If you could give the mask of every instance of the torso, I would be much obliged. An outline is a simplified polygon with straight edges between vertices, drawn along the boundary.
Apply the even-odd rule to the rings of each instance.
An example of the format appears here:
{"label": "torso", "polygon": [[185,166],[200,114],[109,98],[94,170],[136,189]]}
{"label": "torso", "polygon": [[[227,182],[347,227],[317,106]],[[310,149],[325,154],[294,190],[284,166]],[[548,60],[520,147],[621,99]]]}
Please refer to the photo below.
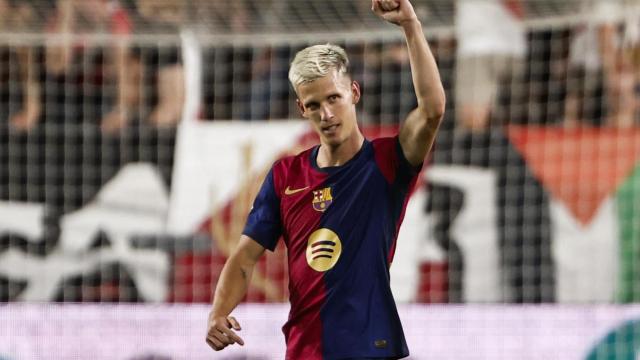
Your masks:
{"label": "torso", "polygon": [[283,237],[288,249],[291,309],[289,321],[283,328],[288,344],[287,359],[323,359],[365,357],[401,357],[409,355],[389,283],[389,267],[393,257],[395,242],[410,190],[416,180],[417,170],[409,165],[401,154],[397,138],[384,138],[365,143],[357,154],[343,166],[320,168],[316,165],[317,147],[276,163],[273,168],[273,187],[280,200],[280,213]]}

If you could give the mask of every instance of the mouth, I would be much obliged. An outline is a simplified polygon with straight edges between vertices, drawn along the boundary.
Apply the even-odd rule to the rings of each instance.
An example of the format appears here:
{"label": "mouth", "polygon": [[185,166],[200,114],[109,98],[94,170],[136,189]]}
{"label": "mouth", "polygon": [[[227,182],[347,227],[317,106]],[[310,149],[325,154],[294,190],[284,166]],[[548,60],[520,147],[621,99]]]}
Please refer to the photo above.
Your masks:
{"label": "mouth", "polygon": [[340,124],[332,124],[334,125],[326,126],[321,128],[321,132],[326,135],[331,135],[335,134]]}

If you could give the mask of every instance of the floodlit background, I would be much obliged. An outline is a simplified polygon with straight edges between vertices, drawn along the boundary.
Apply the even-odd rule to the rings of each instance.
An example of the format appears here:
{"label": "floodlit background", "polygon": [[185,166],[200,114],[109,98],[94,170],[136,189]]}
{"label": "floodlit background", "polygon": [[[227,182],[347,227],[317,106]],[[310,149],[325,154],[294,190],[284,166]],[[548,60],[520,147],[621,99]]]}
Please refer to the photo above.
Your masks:
{"label": "floodlit background", "polygon": [[[374,16],[369,0],[0,0],[0,302],[0,359],[282,359],[285,346],[280,328],[288,314],[286,252],[282,243],[259,263],[251,288],[238,313],[247,345],[215,353],[204,342],[208,309],[220,269],[238,239],[254,196],[272,162],[310,147],[318,141],[296,110],[294,93],[287,80],[288,65],[296,51],[310,44],[332,42],[347,48],[353,76],[361,85],[364,97],[358,106],[359,125],[369,139],[393,134],[416,104],[402,31]],[[640,258],[640,0],[412,0],[441,71],[448,101],[444,122],[408,206],[391,271],[393,292],[398,303],[413,359],[640,359]]]}

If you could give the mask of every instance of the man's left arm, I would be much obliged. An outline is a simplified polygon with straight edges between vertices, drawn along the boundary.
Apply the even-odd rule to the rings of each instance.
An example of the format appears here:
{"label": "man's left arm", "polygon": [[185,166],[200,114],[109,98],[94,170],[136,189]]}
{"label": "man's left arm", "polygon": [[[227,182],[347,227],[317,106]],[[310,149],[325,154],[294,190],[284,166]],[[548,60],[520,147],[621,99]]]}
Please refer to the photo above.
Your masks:
{"label": "man's left arm", "polygon": [[410,112],[400,129],[399,138],[401,147],[406,158],[411,164],[416,166],[422,164],[433,143],[445,110],[445,95],[436,62],[430,50],[421,25],[409,0],[372,0],[372,10],[380,17],[389,22],[400,26],[404,32],[408,49],[413,82],[417,98],[418,107]]}

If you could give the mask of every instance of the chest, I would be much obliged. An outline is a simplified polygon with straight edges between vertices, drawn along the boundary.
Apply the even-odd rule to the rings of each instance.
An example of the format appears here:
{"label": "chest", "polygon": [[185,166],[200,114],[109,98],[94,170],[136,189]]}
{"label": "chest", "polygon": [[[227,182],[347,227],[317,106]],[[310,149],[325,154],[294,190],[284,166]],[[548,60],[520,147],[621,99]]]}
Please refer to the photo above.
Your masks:
{"label": "chest", "polygon": [[380,203],[386,197],[387,187],[384,179],[374,161],[365,161],[347,168],[336,171],[325,173],[314,170],[299,173],[294,177],[290,177],[282,192],[281,205],[281,216],[284,233],[290,237],[304,236],[305,233],[317,228],[319,224],[330,222],[344,222],[356,215],[369,210],[373,203]]}

